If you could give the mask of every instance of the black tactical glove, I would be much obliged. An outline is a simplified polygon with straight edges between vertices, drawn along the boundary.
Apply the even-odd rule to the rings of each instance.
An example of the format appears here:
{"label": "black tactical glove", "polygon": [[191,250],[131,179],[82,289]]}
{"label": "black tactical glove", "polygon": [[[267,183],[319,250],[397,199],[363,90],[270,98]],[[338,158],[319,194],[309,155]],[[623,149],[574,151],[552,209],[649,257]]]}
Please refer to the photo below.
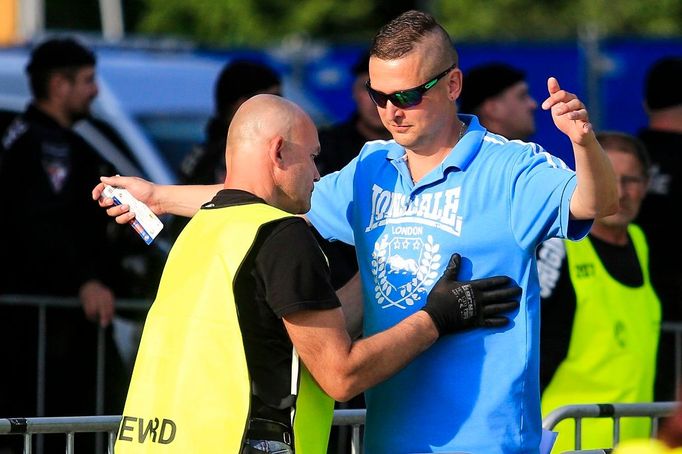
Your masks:
{"label": "black tactical glove", "polygon": [[510,319],[499,314],[513,310],[519,307],[519,302],[515,300],[522,292],[520,287],[512,284],[511,278],[504,276],[499,276],[465,282],[456,281],[460,266],[461,256],[455,252],[451,258],[445,271],[428,294],[427,302],[422,309],[429,314],[441,335],[476,327],[500,327],[508,324]]}

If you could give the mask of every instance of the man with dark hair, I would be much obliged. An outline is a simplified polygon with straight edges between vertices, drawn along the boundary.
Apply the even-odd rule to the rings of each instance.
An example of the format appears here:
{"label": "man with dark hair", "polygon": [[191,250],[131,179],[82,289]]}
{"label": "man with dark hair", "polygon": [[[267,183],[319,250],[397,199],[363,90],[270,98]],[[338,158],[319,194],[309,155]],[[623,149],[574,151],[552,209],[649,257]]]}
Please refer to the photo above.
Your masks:
{"label": "man with dark hair", "polygon": [[336,125],[321,128],[319,132],[321,147],[321,152],[316,162],[321,176],[339,170],[351,161],[366,142],[379,139],[385,140],[390,138],[390,135],[382,123],[375,106],[365,89],[365,84],[369,77],[368,69],[369,53],[363,53],[351,68],[351,72],[353,76],[352,95],[356,108],[348,120]]}
{"label": "man with dark hair", "polygon": [[214,92],[215,112],[206,125],[206,141],[201,145],[194,148],[181,163],[182,182],[193,184],[211,184],[223,181],[225,177],[225,133],[234,114],[241,104],[253,95],[260,94],[270,94],[281,95],[281,78],[271,67],[259,62],[241,59],[228,62],[221,71],[215,83]]}
{"label": "man with dark hair", "polygon": [[459,112],[476,115],[482,125],[489,131],[509,139],[516,139],[527,140],[535,131],[534,113],[538,106],[536,101],[530,96],[528,85],[525,80],[525,73],[509,65],[502,63],[489,63],[472,68],[464,74],[462,94],[459,99]]}
{"label": "man with dark hair", "polygon": [[[573,242],[551,239],[543,243],[538,250],[538,268],[542,296],[540,358],[540,375],[543,415],[564,405],[600,403],[641,403],[653,401],[655,366],[660,326],[660,304],[650,280],[647,239],[641,229],[633,223],[645,196],[648,180],[649,158],[643,144],[633,136],[618,132],[605,131],[597,134],[597,138],[610,159],[619,182],[619,211],[613,215],[597,219],[585,241]],[[610,448],[613,444],[613,423],[607,420],[588,419],[582,422],[581,445],[583,449]],[[627,418],[620,423],[620,440],[649,436],[651,423],[643,418]],[[574,448],[574,433],[572,422],[567,421],[556,426],[559,435],[553,452],[564,452]]]}
{"label": "man with dark hair", "polygon": [[[611,164],[597,141],[584,106],[574,94],[562,90],[554,77],[548,78],[548,93],[542,108],[550,110],[555,124],[571,140],[576,162],[575,172],[536,144],[510,141],[485,131],[475,116],[458,115],[456,103],[462,88],[462,74],[458,66],[458,56],[446,31],[429,14],[410,10],[380,29],[371,46],[367,89],[394,140],[368,142],[356,158],[340,171],[327,175],[316,184],[307,218],[324,237],[355,244],[363,287],[364,336],[371,336],[395,325],[420,310],[451,252],[465,250],[461,271],[472,280],[489,275],[509,275],[524,289],[520,308],[509,327],[442,337],[434,346],[393,377],[367,391],[366,453],[464,452],[477,453],[538,453],[541,425],[538,378],[539,296],[535,250],[542,241],[554,237],[577,239],[588,233],[592,219],[614,213],[617,207],[617,190]],[[130,178],[105,180],[128,188],[157,212],[191,215],[218,187],[158,187]],[[124,205],[107,210],[120,223],[133,218]]]}
{"label": "man with dark hair", "polygon": [[[6,221],[0,224],[0,249],[6,266],[0,279],[0,293],[69,297],[76,296],[80,299],[86,318],[80,311],[52,308],[47,310],[47,335],[45,405],[43,415],[36,414],[37,313],[29,307],[2,307],[0,332],[6,345],[21,346],[7,350],[5,357],[5,372],[1,374],[2,388],[8,390],[0,398],[1,416],[75,416],[95,413],[96,355],[97,324],[109,327],[113,317],[115,300],[108,277],[114,265],[106,234],[107,218],[91,206],[89,190],[102,171],[111,172],[112,168],[72,128],[75,122],[87,116],[98,89],[95,78],[95,56],[90,50],[71,38],[54,38],[44,42],[34,49],[26,68],[33,96],[30,105],[9,127],[3,136],[0,151],[0,203],[7,214]],[[120,411],[121,395],[115,395],[115,385],[122,385],[120,359],[109,342],[107,386],[108,396],[106,411]],[[111,342],[111,329],[107,328],[107,339]]]}
{"label": "man with dark hair", "polygon": [[[237,59],[224,65],[215,83],[214,90],[215,112],[206,124],[205,131],[206,138],[204,142],[193,147],[183,160],[180,167],[180,178],[182,183],[191,184],[212,184],[224,181],[226,174],[225,151],[226,142],[225,133],[235,112],[248,99],[257,94],[266,94],[281,95],[281,79],[278,73],[264,63],[243,59]],[[176,238],[187,223],[187,218],[173,217],[168,226],[168,231],[172,238]]]}
{"label": "man with dark hair", "polygon": [[[673,239],[679,234],[676,223],[670,221],[670,211],[682,198],[682,112],[682,57],[671,56],[659,59],[650,68],[646,77],[644,91],[645,97],[644,106],[649,119],[648,127],[641,130],[638,134],[650,153],[652,162],[650,183],[637,220],[647,234],[650,244],[652,281],[661,299],[663,322],[682,322],[682,265],[677,258],[682,252],[679,241]],[[664,336],[660,344],[656,388],[656,400],[674,401],[676,388],[674,346],[673,338]]]}

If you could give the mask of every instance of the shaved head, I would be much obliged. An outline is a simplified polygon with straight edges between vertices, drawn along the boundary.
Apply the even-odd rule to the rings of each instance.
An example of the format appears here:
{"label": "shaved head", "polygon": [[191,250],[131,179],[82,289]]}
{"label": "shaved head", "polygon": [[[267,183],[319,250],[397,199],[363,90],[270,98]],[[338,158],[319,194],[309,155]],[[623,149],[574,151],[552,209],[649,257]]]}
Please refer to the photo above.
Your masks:
{"label": "shaved head", "polygon": [[227,136],[227,152],[229,157],[230,153],[239,151],[247,145],[268,140],[276,136],[289,137],[292,128],[299,117],[307,115],[297,105],[281,97],[273,95],[261,94],[253,97],[242,104],[236,112],[230,124]]}
{"label": "shaved head", "polygon": [[316,127],[311,118],[296,104],[276,95],[260,94],[249,99],[238,108],[230,124],[227,136],[226,151],[227,175],[224,187],[245,190],[262,198],[269,204],[293,213],[302,213],[308,210],[313,184],[319,178],[313,160],[319,151],[319,143]]}

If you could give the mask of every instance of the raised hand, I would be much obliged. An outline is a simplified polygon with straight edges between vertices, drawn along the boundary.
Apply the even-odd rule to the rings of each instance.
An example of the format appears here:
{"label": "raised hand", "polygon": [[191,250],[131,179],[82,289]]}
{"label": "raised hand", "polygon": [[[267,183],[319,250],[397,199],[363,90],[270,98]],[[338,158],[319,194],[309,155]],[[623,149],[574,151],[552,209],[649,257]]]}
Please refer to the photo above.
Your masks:
{"label": "raised hand", "polygon": [[573,143],[584,146],[590,142],[595,140],[592,125],[589,121],[588,114],[584,104],[578,99],[576,95],[561,89],[558,81],[555,77],[550,77],[547,83],[549,96],[542,104],[542,110],[551,110],[552,118],[557,128],[569,137]]}
{"label": "raised hand", "polygon": [[461,261],[461,256],[455,252],[451,258],[445,271],[429,293],[426,304],[422,309],[430,315],[441,335],[476,327],[500,327],[508,324],[510,319],[500,314],[518,309],[519,303],[516,299],[522,292],[521,288],[513,284],[510,278],[506,276],[499,276],[469,281],[456,281]]}

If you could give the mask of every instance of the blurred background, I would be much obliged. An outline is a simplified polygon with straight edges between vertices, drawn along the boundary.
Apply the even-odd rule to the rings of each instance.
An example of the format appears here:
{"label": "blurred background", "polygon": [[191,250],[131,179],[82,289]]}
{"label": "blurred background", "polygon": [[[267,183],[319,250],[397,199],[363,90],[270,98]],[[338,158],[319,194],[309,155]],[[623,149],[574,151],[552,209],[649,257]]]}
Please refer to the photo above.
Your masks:
{"label": "blurred background", "polygon": [[[97,50],[101,92],[95,110],[132,138],[132,147],[161,151],[166,169],[150,177],[160,182],[174,179],[183,156],[204,137],[203,129],[212,109],[214,79],[225,62],[244,56],[265,61],[283,75],[284,95],[302,105],[321,126],[345,120],[353,111],[351,67],[380,26],[405,10],[415,8],[431,12],[453,37],[463,70],[486,61],[503,61],[525,71],[532,95],[539,103],[546,98],[546,77],[557,76],[563,88],[578,94],[587,104],[597,129],[617,129],[634,133],[647,122],[642,106],[643,75],[651,62],[664,55],[682,55],[682,0],[575,0],[570,2],[555,0],[418,0],[298,0],[294,2],[271,0],[0,0],[0,75],[0,111],[21,111],[29,95],[22,74],[29,46],[49,34],[75,32]],[[548,113],[536,111],[537,134],[530,138],[573,165],[568,140],[555,130]]]}

